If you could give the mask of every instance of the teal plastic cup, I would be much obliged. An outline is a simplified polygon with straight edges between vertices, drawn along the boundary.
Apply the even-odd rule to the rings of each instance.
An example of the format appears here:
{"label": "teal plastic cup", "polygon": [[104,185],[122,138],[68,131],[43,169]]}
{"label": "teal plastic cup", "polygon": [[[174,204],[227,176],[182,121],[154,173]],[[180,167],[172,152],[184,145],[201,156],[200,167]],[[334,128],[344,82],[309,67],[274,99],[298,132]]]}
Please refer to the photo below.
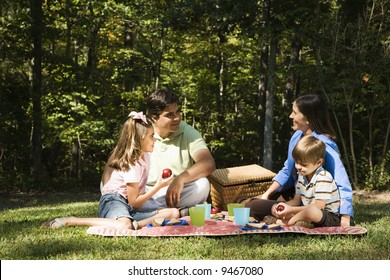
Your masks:
{"label": "teal plastic cup", "polygon": [[205,209],[205,218],[210,218],[211,216],[211,204],[205,203],[201,204],[198,204],[195,206],[200,207],[204,207]]}

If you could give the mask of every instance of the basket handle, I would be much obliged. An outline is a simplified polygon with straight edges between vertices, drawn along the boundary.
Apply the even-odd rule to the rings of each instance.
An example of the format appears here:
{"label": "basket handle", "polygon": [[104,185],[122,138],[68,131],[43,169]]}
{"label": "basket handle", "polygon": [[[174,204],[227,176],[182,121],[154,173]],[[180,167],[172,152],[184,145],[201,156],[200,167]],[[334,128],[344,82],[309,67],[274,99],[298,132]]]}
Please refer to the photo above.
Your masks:
{"label": "basket handle", "polygon": [[239,187],[234,194],[232,198],[232,202],[236,201],[237,196],[238,197],[242,190],[243,186],[239,186]]}
{"label": "basket handle", "polygon": [[[245,186],[243,185],[239,186],[239,187],[234,194],[232,200],[233,202],[236,201],[237,198],[241,192],[243,187]],[[252,187],[256,185],[255,181],[251,180],[252,181],[248,182]]]}

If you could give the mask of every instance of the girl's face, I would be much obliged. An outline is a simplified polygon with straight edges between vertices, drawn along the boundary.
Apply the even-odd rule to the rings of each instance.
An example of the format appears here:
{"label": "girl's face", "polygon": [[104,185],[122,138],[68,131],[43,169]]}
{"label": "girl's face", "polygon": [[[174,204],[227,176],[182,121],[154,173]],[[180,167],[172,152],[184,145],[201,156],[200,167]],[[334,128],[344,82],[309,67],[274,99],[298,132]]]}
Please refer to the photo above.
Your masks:
{"label": "girl's face", "polygon": [[149,128],[145,136],[141,141],[141,151],[144,153],[148,152],[152,152],[154,147],[155,140],[154,135],[154,130],[153,128]]}
{"label": "girl's face", "polygon": [[176,104],[171,104],[166,107],[163,112],[159,115],[158,119],[154,119],[154,126],[156,130],[156,133],[163,138],[167,137],[174,132],[178,130],[180,125],[181,117],[179,106],[175,103]]}
{"label": "girl's face", "polygon": [[292,112],[289,117],[292,119],[292,128],[294,131],[301,130],[305,135],[307,134],[311,134],[312,131],[311,131],[309,123],[307,119],[299,110],[297,104],[296,106],[296,102],[293,102],[292,111]]}

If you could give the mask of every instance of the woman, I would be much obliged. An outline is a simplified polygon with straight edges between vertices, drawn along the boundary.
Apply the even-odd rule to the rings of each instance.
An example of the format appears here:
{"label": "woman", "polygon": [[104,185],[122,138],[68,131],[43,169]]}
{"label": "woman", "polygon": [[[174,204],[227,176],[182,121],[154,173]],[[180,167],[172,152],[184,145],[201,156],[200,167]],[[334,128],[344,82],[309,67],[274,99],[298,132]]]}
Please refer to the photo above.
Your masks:
{"label": "woman", "polygon": [[288,200],[294,197],[294,186],[297,179],[297,172],[294,166],[295,162],[292,156],[292,151],[299,140],[305,135],[312,135],[325,143],[326,147],[326,154],[324,168],[330,172],[335,180],[340,193],[341,202],[339,212],[341,216],[341,226],[345,227],[350,226],[353,215],[352,198],[352,188],[345,168],[340,158],[338,148],[335,142],[336,136],[330,121],[329,115],[326,103],[320,95],[311,94],[298,97],[293,103],[292,112],[289,117],[291,118],[293,123],[292,127],[295,132],[290,140],[288,151],[288,157],[283,167],[273,179],[273,182],[267,191],[262,195],[242,201],[246,207],[251,207],[251,216],[262,219],[267,215],[271,215],[271,208],[279,200]]}

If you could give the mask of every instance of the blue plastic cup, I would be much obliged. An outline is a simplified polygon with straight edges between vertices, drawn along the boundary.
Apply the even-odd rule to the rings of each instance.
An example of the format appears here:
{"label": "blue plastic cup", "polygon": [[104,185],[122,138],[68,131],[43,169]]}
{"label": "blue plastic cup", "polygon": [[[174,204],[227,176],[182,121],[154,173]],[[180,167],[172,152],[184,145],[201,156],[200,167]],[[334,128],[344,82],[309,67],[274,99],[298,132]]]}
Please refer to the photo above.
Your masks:
{"label": "blue plastic cup", "polygon": [[250,212],[250,208],[246,207],[242,207],[244,208],[234,208],[234,224],[244,226],[249,222]]}

